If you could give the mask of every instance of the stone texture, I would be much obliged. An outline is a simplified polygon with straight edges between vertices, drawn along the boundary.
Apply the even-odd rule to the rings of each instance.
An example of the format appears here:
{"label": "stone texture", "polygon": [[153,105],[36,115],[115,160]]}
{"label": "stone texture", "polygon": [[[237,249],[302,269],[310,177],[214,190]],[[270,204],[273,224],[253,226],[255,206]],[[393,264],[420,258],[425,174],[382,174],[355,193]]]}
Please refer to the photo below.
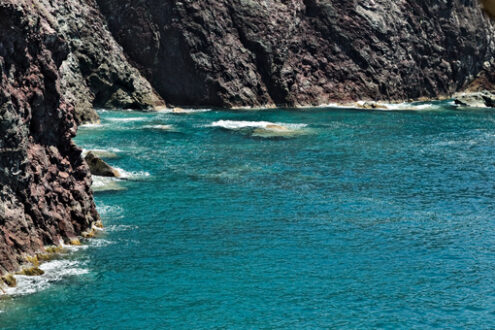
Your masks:
{"label": "stone texture", "polygon": [[113,168],[100,158],[90,151],[85,157],[85,160],[88,165],[90,169],[91,174],[98,176],[111,177],[120,177],[120,173],[115,169]]}
{"label": "stone texture", "polygon": [[0,274],[18,269],[25,257],[43,249],[44,245],[58,244],[63,241],[68,242],[99,220],[92,197],[90,186],[91,180],[87,166],[81,158],[81,151],[70,141],[76,132],[73,106],[64,100],[60,86],[59,68],[69,53],[69,46],[61,34],[56,31],[36,0],[1,0],[0,5],[0,215]]}
{"label": "stone texture", "polygon": [[488,91],[483,91],[479,92],[459,93],[454,95],[454,100],[455,104],[466,107],[477,108],[482,108],[486,107],[495,108],[495,94]]}
{"label": "stone texture", "polygon": [[483,12],[477,0],[358,0],[206,0],[202,1],[154,0],[97,0],[115,37],[132,61],[150,81],[167,102],[178,105],[231,107],[240,106],[257,106],[272,103],[293,106],[344,102],[363,99],[397,101],[422,98],[433,98],[450,95],[468,85],[483,68],[483,62],[491,61],[495,49],[493,24]]}
{"label": "stone texture", "polygon": [[94,0],[66,1],[38,0],[36,4],[44,18],[50,22],[52,28],[68,41],[69,55],[60,68],[61,76],[61,86],[65,99],[74,105],[77,123],[98,122],[98,117],[94,109],[99,107],[144,110],[150,110],[166,106],[164,102],[155,92],[148,81],[142,76],[138,70],[128,63],[121,48],[108,30],[104,19],[100,14]]}

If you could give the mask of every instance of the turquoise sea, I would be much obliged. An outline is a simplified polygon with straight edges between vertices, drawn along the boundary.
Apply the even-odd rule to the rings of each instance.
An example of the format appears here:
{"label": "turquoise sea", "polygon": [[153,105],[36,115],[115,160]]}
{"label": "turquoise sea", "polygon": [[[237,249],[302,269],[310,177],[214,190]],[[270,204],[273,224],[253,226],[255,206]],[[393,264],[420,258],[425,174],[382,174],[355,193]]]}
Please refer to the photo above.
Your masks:
{"label": "turquoise sea", "polygon": [[76,140],[82,148],[106,151],[105,160],[120,169],[125,178],[118,180],[95,178],[96,202],[106,228],[99,236],[58,260],[41,265],[46,274],[38,278],[18,278],[20,284],[11,297],[0,300],[0,327],[8,329],[22,329],[301,328],[495,328],[495,111],[457,108],[446,102],[401,107],[401,111],[377,111],[328,108],[302,110],[228,111],[187,111],[181,114],[100,110],[103,125],[82,127]]}

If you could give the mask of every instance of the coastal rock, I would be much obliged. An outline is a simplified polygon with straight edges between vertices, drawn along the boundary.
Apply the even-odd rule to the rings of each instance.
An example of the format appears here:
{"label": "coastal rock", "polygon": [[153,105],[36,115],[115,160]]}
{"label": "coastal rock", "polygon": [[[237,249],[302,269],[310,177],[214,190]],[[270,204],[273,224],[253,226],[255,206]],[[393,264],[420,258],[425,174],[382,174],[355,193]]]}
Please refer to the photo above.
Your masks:
{"label": "coastal rock", "polygon": [[481,108],[486,107],[495,108],[495,94],[488,91],[481,91],[483,92],[462,93],[454,95],[454,100],[455,104],[462,106],[469,107]]}
{"label": "coastal rock", "polygon": [[91,179],[88,168],[81,156],[81,151],[72,141],[77,129],[73,106],[63,97],[59,68],[70,53],[67,41],[53,26],[54,21],[35,0],[1,0],[0,5],[0,232],[0,274],[17,271],[26,261],[25,255],[34,255],[48,245],[57,245],[75,238],[99,220],[90,187]]}
{"label": "coastal rock", "polygon": [[273,104],[292,106],[305,106],[366,100],[385,100],[389,103],[406,101],[412,99],[445,97],[464,89],[483,69],[483,63],[492,61],[495,48],[495,32],[493,24],[476,0],[407,0],[403,1],[297,0],[287,1],[233,0],[177,1],[143,0],[97,0],[113,34],[129,58],[149,80],[162,97],[169,103],[184,106],[239,107],[255,107]]}
{"label": "coastal rock", "polygon": [[85,155],[85,160],[87,163],[89,167],[91,174],[98,176],[111,177],[120,177],[120,173],[115,169],[113,168],[100,158],[96,156],[93,152],[88,152],[86,156]]}
{"label": "coastal rock", "polygon": [[356,106],[360,108],[367,109],[376,109],[387,110],[388,108],[386,105],[375,102],[373,102],[367,101],[369,102],[356,103],[355,107]]}
{"label": "coastal rock", "polygon": [[163,99],[156,93],[150,84],[135,67],[128,62],[121,48],[108,30],[104,19],[99,12],[97,4],[94,0],[64,1],[37,0],[36,4],[40,15],[49,22],[52,29],[68,41],[68,56],[60,68],[61,76],[60,84],[66,101],[74,105],[77,123],[97,123],[100,119],[93,108],[98,107],[143,110],[151,110],[165,106]]}

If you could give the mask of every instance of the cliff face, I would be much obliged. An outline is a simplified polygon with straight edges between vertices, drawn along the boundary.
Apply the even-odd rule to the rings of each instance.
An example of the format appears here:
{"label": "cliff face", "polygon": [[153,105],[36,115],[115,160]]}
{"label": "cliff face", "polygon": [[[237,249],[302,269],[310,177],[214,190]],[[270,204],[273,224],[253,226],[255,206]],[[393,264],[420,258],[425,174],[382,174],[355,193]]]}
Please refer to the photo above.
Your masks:
{"label": "cliff face", "polygon": [[63,99],[63,93],[60,87],[59,67],[69,54],[68,44],[53,27],[52,23],[41,10],[38,0],[8,1],[2,0],[0,4],[0,213],[0,274],[18,269],[19,265],[25,261],[23,257],[42,250],[44,245],[58,244],[76,237],[99,219],[92,198],[90,187],[91,180],[87,166],[82,160],[80,151],[71,140],[76,131],[73,107]]}
{"label": "cliff face", "polygon": [[94,0],[70,1],[61,1],[39,0],[37,5],[41,12],[50,22],[52,28],[67,40],[69,53],[60,70],[61,74],[61,86],[66,100],[74,105],[77,122],[94,122],[99,119],[93,107],[122,108],[126,109],[149,110],[166,105],[155,92],[147,80],[142,76],[138,70],[128,63],[121,48],[109,32]]}
{"label": "cliff face", "polygon": [[0,0],[0,273],[16,270],[26,254],[33,254],[47,245],[70,240],[89,228],[99,219],[92,198],[88,168],[81,158],[81,152],[71,141],[78,123],[98,120],[94,107],[114,107],[146,110],[165,106],[163,99],[177,105],[232,107],[237,106],[290,105],[312,105],[364,99],[398,100],[449,95],[460,90],[493,89],[494,73],[495,29],[475,0],[282,0],[92,0],[70,1],[36,0]]}
{"label": "cliff face", "polygon": [[482,11],[477,0],[400,0],[296,0],[284,1],[262,0],[206,0],[202,1],[152,0],[97,0],[112,32],[127,54],[167,102],[184,105],[241,106],[255,106],[265,104],[306,105],[362,99],[405,100],[412,98],[446,96],[464,88],[482,69],[485,62],[493,62],[492,55],[495,49],[493,25]]}

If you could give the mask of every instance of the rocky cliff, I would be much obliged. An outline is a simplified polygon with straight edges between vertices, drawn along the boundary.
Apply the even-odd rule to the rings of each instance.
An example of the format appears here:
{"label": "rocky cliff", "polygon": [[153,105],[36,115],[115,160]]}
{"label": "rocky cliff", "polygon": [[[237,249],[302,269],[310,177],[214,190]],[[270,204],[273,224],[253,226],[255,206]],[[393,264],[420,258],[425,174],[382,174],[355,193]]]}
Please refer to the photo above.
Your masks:
{"label": "rocky cliff", "polygon": [[236,106],[256,106],[265,104],[306,105],[365,99],[401,101],[414,98],[446,96],[464,88],[486,66],[493,62],[495,31],[491,22],[483,13],[477,0],[289,0],[285,1],[263,0],[204,0],[200,1],[124,0],[97,0],[112,31],[130,59],[150,81],[167,102],[184,105],[231,107]]}
{"label": "rocky cliff", "polygon": [[77,122],[97,122],[98,117],[94,109],[99,107],[147,110],[166,106],[164,102],[155,92],[148,81],[142,76],[138,70],[128,63],[121,48],[109,32],[94,0],[64,1],[38,0],[36,6],[45,19],[50,22],[51,28],[59,34],[67,41],[69,53],[60,69],[62,90],[66,100],[74,105]]}
{"label": "rocky cliff", "polygon": [[299,106],[366,99],[402,101],[413,98],[446,96],[460,90],[493,89],[494,73],[495,28],[475,0],[279,0],[82,0],[78,1],[30,0],[0,0],[0,273],[16,270],[26,258],[45,246],[71,240],[99,221],[90,189],[91,178],[79,150],[72,142],[78,123],[98,120],[94,107],[126,108],[148,110],[164,107],[165,101],[177,105],[227,107],[275,105]]}
{"label": "rocky cliff", "polygon": [[37,0],[9,1],[1,0],[0,5],[0,232],[0,274],[18,269],[21,264],[26,262],[26,257],[43,250],[45,245],[57,245],[75,238],[99,220],[92,197],[90,186],[91,179],[86,164],[82,161],[81,152],[71,141],[76,132],[76,125],[73,106],[64,99],[59,69],[70,53],[69,43],[53,27],[53,23],[43,12]]}

